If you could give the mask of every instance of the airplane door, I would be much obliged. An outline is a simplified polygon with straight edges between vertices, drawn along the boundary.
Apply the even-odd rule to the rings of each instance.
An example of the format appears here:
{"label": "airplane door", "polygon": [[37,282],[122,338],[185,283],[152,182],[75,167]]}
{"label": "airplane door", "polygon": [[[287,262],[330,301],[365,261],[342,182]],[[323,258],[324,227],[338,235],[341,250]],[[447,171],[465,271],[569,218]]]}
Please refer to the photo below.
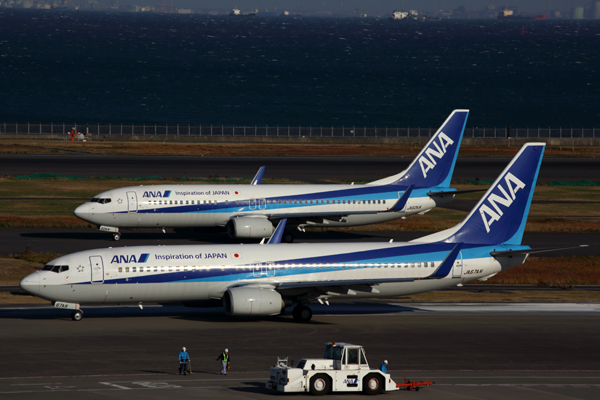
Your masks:
{"label": "airplane door", "polygon": [[455,259],[452,275],[453,278],[458,278],[462,276],[463,266],[462,252],[459,252],[459,253],[456,260]]}
{"label": "airplane door", "polygon": [[270,262],[266,262],[268,263],[257,263],[253,265],[253,274],[255,277],[259,277],[264,276],[270,277],[275,275],[275,268],[274,263]]}
{"label": "airplane door", "polygon": [[131,191],[127,192],[128,204],[128,212],[131,213],[137,213],[138,209],[137,196],[135,192]]}
{"label": "airplane door", "polygon": [[265,209],[266,207],[266,199],[264,198],[262,198],[258,200],[259,204],[259,209]]}
{"label": "airplane door", "polygon": [[273,262],[270,262],[265,265],[264,264],[266,275],[269,276],[274,276],[275,274],[275,266]]}
{"label": "airplane door", "polygon": [[262,267],[260,263],[257,263],[253,264],[253,276],[255,277],[259,277],[263,275]]}
{"label": "airplane door", "polygon": [[102,258],[101,256],[90,256],[91,274],[91,282],[96,284],[103,283],[104,277],[104,270]]}
{"label": "airplane door", "polygon": [[257,203],[256,199],[252,198],[251,198],[249,202],[249,209],[251,210],[255,210],[256,208],[256,203]]}

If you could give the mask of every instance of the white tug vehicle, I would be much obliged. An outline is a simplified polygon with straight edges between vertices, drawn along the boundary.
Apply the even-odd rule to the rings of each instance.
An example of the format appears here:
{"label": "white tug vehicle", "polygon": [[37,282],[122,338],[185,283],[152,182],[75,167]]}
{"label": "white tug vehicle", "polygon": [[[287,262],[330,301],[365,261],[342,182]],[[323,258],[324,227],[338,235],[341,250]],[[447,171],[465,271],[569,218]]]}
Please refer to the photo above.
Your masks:
{"label": "white tug vehicle", "polygon": [[287,357],[283,359],[277,358],[277,364],[270,369],[270,381],[266,383],[266,388],[284,392],[309,392],[314,395],[323,395],[333,392],[363,392],[370,395],[374,395],[388,391],[399,390],[399,387],[390,375],[379,370],[370,368],[362,346],[345,343],[326,343],[324,358],[301,359],[295,367],[288,367],[287,362]]}

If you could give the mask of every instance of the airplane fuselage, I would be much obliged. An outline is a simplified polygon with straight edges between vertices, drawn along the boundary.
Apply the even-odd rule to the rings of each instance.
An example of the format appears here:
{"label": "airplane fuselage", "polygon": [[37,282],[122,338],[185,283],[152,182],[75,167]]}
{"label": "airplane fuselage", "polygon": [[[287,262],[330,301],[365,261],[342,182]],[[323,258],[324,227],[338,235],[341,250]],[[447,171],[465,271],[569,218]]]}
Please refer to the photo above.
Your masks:
{"label": "airplane fuselage", "polygon": [[[21,286],[31,293],[50,300],[74,303],[105,303],[178,302],[221,299],[227,288],[245,286],[279,290],[286,297],[296,301],[309,294],[314,298],[314,288],[328,281],[349,282],[356,280],[375,279],[383,282],[372,287],[358,285],[349,290],[336,293],[333,287],[329,293],[325,288],[320,296],[325,298],[354,297],[385,297],[411,294],[441,289],[489,276],[523,262],[523,257],[495,258],[488,253],[504,246],[466,246],[461,250],[449,274],[439,279],[429,279],[453,248],[453,244],[441,243],[357,243],[341,244],[337,243],[333,251],[331,244],[225,245],[203,246],[143,246],[82,251],[55,259],[42,270],[29,275],[21,282]],[[311,288],[294,287],[286,289],[286,283],[306,282]],[[386,279],[403,281],[385,284]]]}
{"label": "airplane fuselage", "polygon": [[415,189],[403,210],[389,212],[407,188],[393,185],[205,185],[155,185],[149,186],[128,187],[110,190],[97,195],[93,200],[78,207],[74,214],[90,223],[120,228],[175,228],[225,226],[230,219],[241,216],[273,219],[296,218],[304,219],[303,224],[314,226],[352,226],[376,223],[424,212],[453,199],[452,195],[430,197],[426,194],[432,189]]}

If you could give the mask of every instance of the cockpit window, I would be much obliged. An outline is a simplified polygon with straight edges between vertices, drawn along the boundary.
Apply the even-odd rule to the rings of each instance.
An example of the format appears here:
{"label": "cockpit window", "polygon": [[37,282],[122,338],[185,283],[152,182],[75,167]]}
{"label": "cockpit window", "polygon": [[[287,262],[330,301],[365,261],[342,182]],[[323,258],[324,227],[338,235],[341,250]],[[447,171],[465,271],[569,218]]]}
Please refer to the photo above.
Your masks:
{"label": "cockpit window", "polygon": [[102,204],[106,204],[111,202],[111,199],[109,198],[94,198],[89,201],[94,202],[96,202]]}
{"label": "cockpit window", "polygon": [[61,266],[62,265],[45,265],[42,269],[42,270],[47,271],[49,271],[57,273],[64,272],[69,270],[69,266],[65,265]]}

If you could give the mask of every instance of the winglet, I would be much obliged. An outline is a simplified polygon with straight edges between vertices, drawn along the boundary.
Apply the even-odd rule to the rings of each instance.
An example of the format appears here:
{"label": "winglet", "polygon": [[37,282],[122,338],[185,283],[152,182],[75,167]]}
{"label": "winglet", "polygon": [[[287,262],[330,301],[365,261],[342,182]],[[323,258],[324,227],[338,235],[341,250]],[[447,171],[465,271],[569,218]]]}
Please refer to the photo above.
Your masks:
{"label": "winglet", "polygon": [[395,204],[388,210],[384,211],[387,212],[393,212],[400,211],[404,209],[408,200],[409,199],[413,189],[414,185],[410,185],[405,191]]}
{"label": "winglet", "polygon": [[282,219],[279,223],[274,232],[267,243],[268,244],[277,244],[281,243],[281,242],[285,228],[287,221],[287,219]]}
{"label": "winglet", "polygon": [[253,179],[251,183],[251,185],[257,185],[261,184],[262,178],[265,170],[265,166],[261,166]]}
{"label": "winglet", "polygon": [[459,253],[462,243],[458,243],[452,250],[434,273],[426,278],[424,279],[441,279],[447,276],[450,272],[454,265],[454,261],[455,261]]}

